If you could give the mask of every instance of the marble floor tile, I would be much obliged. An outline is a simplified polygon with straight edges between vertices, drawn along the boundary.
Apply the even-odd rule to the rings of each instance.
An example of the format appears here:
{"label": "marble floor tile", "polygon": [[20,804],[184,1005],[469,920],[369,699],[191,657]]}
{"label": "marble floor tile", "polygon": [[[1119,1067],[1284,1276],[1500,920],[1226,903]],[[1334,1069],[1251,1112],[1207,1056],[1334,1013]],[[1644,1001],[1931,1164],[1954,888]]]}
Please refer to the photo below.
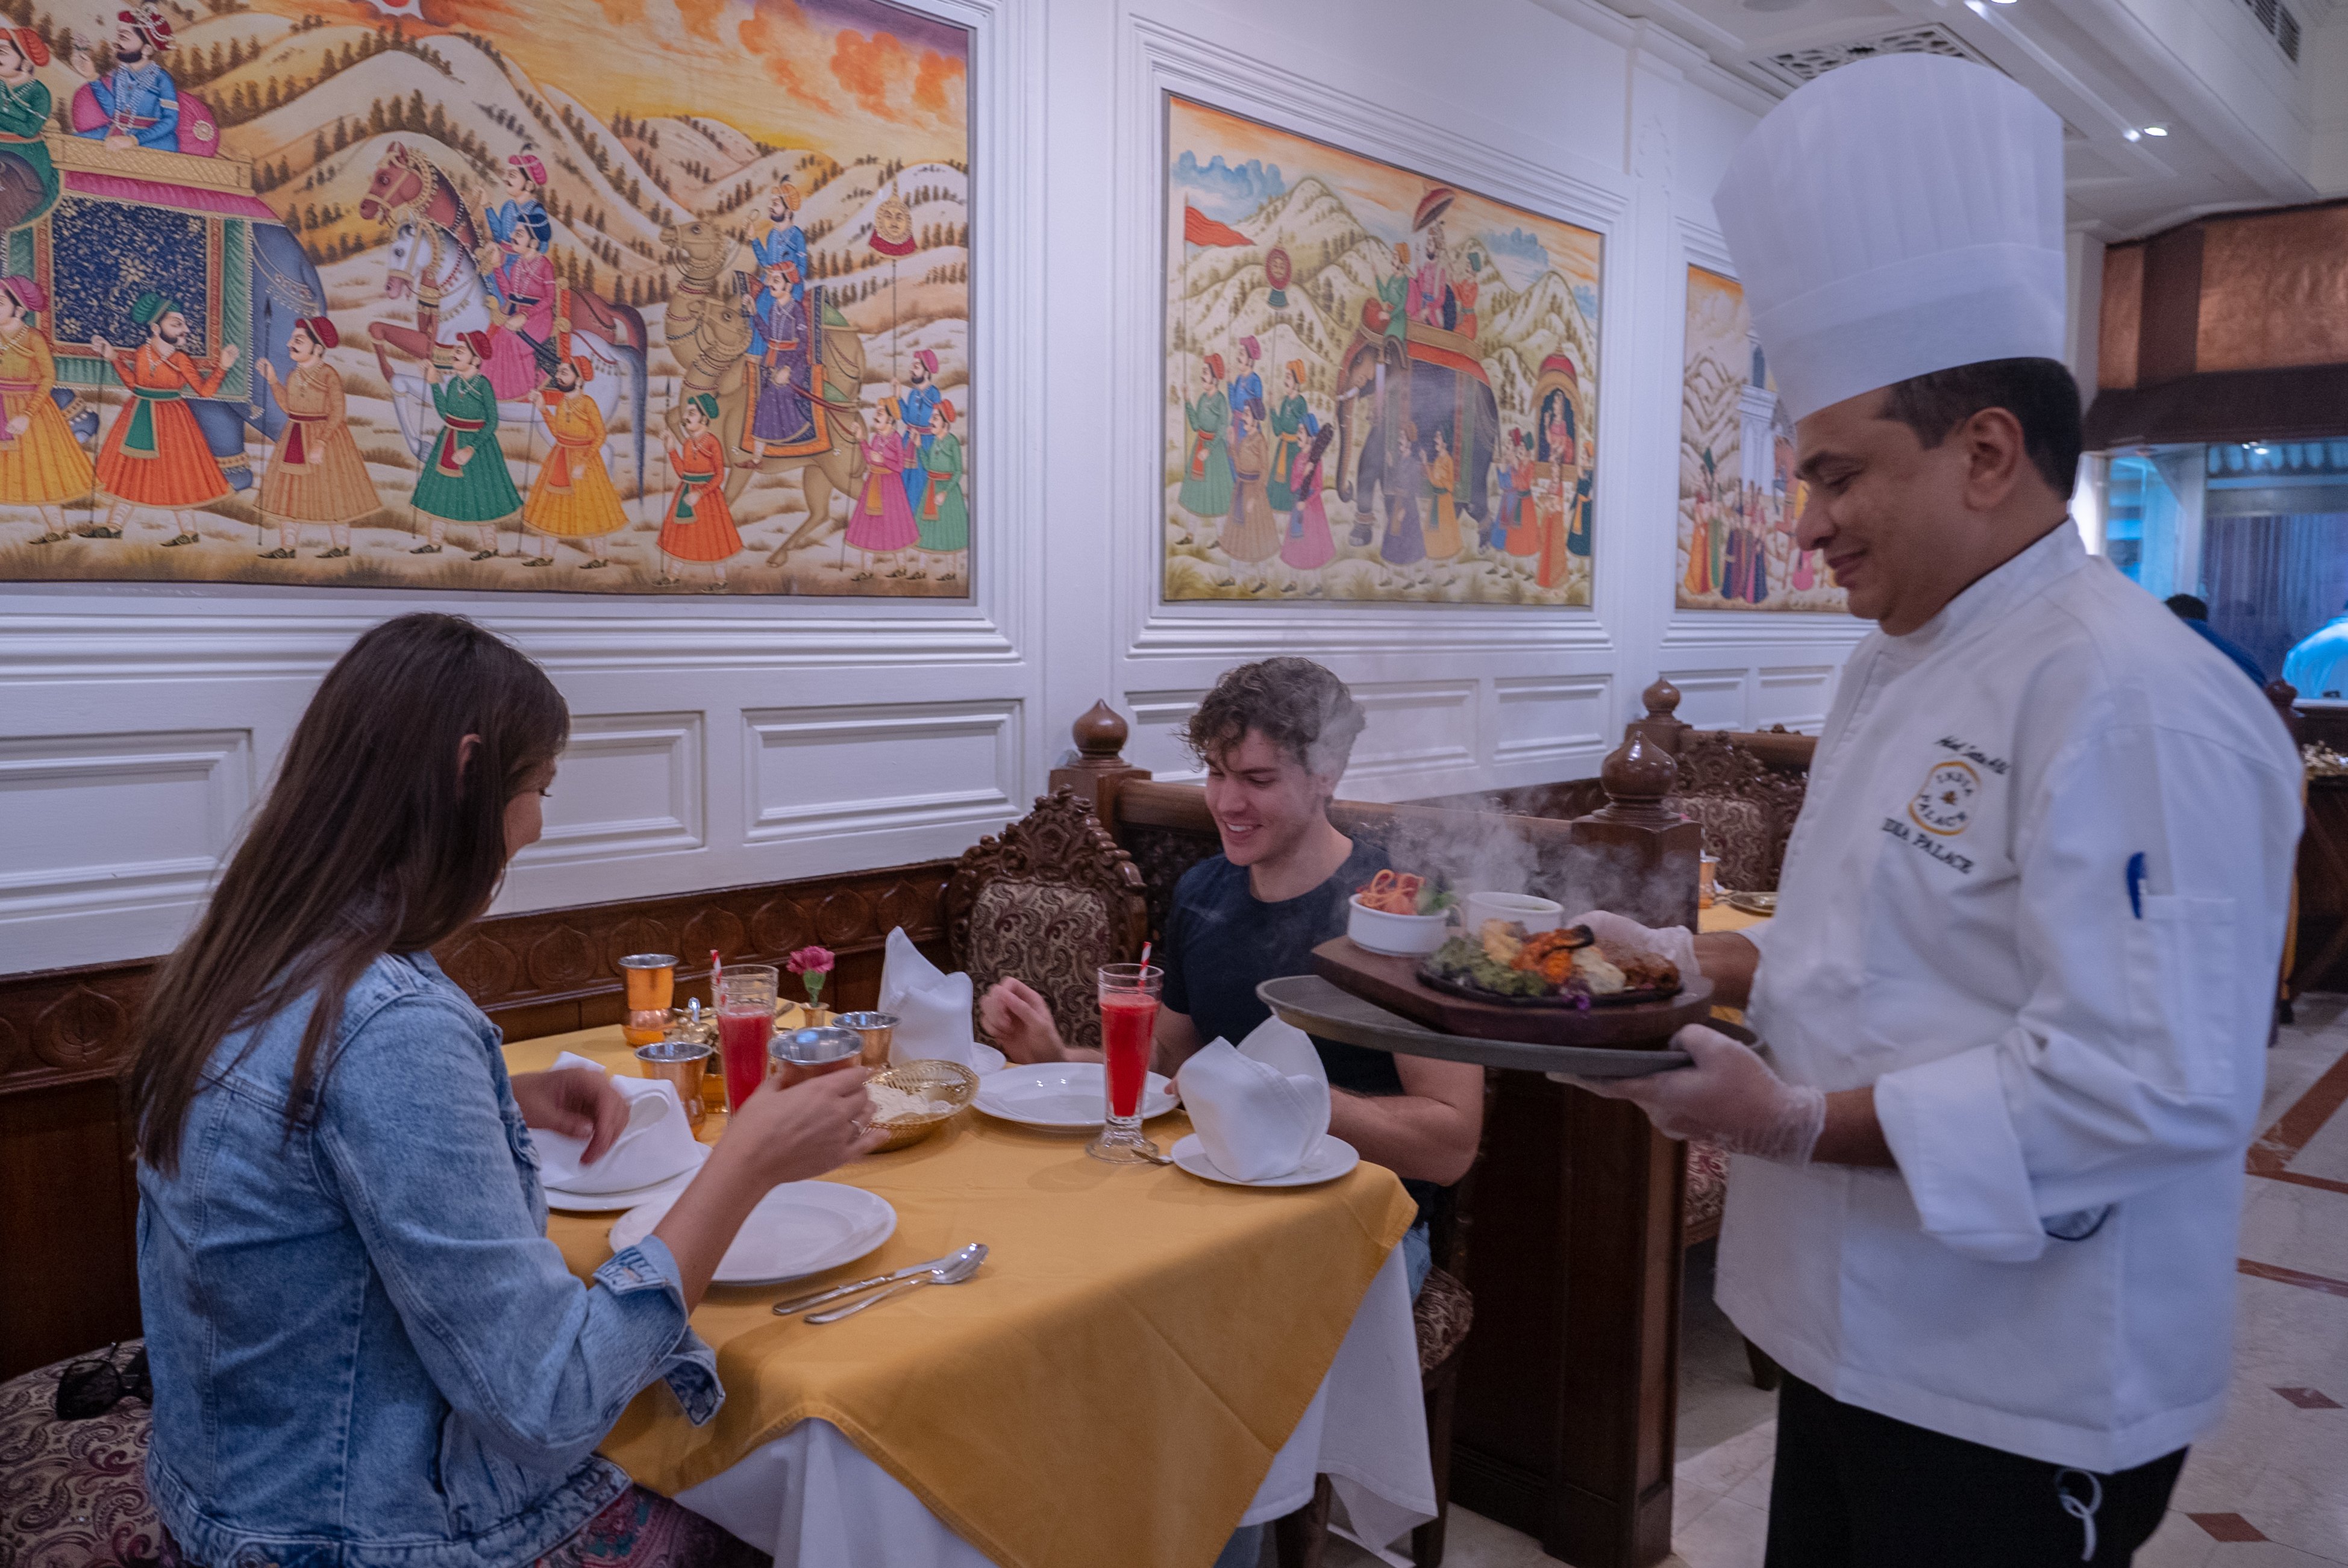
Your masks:
{"label": "marble floor tile", "polygon": [[2339,1280],[2348,1280],[2348,1194],[2336,1194],[2299,1184],[2249,1177],[2239,1251],[2240,1256]]}
{"label": "marble floor tile", "polygon": [[1767,1517],[1766,1510],[1725,1498],[1704,1511],[1689,1527],[1674,1532],[1673,1552],[1691,1568],[1761,1568],[1765,1555]]}
{"label": "marble floor tile", "polygon": [[2216,1543],[2209,1534],[2180,1512],[2170,1511],[2160,1528],[2136,1555],[2133,1568],[2204,1568]]}

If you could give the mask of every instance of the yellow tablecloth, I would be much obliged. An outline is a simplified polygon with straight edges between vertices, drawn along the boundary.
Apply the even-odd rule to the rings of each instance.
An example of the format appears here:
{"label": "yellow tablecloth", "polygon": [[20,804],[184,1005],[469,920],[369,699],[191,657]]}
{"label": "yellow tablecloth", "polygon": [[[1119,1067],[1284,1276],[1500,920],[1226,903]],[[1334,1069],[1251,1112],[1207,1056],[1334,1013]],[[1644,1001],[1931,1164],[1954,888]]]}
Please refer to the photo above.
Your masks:
{"label": "yellow tablecloth", "polygon": [[[1210,1184],[1171,1167],[1111,1168],[1084,1155],[1082,1136],[1043,1133],[993,1121],[972,1110],[919,1145],[860,1161],[830,1177],[884,1195],[899,1212],[898,1230],[875,1255],[791,1286],[712,1290],[693,1322],[716,1349],[727,1401],[708,1427],[692,1428],[664,1388],[641,1394],[601,1449],[644,1485],[669,1495],[710,1478],[806,1418],[829,1420],[963,1537],[999,1563],[1025,1567],[1163,1564],[1190,1568],[1212,1559],[1326,1373],[1371,1278],[1412,1221],[1414,1205],[1390,1172],[1366,1163],[1341,1181],[1309,1188],[1255,1192]],[[829,1327],[772,1315],[774,1300],[933,1257],[974,1239],[994,1250],[969,1284],[928,1288]],[[566,1048],[626,1073],[636,1068],[615,1027],[516,1043],[505,1054],[512,1071],[542,1069]],[[582,1279],[609,1255],[610,1216],[553,1216],[550,1232]],[[1161,1148],[1189,1130],[1179,1113],[1148,1124]]]}
{"label": "yellow tablecloth", "polygon": [[1759,923],[1769,917],[1732,907],[1725,902],[1716,902],[1712,906],[1700,911],[1698,929],[1703,932],[1731,932]]}

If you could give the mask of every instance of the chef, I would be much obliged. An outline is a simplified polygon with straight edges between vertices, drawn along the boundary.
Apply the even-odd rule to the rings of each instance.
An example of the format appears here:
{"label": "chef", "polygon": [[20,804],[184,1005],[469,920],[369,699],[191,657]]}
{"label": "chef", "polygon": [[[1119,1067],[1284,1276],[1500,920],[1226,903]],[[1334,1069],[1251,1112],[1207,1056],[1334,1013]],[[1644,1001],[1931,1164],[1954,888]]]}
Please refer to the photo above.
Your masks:
{"label": "chef", "polygon": [[2147,593],[2086,552],[2065,509],[2082,442],[2078,395],[2064,365],[2062,128],[2057,117],[1998,72],[1946,57],[1900,55],[1836,68],[1776,106],[1736,152],[1715,203],[1796,434],[1809,493],[1797,542],[1823,553],[1857,615],[1879,623],[1844,669],[1784,866],[1776,919],[1737,935],[1651,934],[1601,915],[1601,935],[1680,949],[1733,1002],[1746,998],[1766,1056],[1700,1026],[1680,1033],[1692,1067],[1590,1090],[1635,1101],[1669,1136],[1713,1138],[1733,1153],[1715,1295],[1742,1332],[1785,1368],[1767,1543],[1770,1568],[2126,1563],[2159,1522],[2190,1442],[2219,1421],[2228,1386],[2243,1157],[2258,1109],[2299,816],[2297,755],[2271,713],[2240,700],[2240,675]]}

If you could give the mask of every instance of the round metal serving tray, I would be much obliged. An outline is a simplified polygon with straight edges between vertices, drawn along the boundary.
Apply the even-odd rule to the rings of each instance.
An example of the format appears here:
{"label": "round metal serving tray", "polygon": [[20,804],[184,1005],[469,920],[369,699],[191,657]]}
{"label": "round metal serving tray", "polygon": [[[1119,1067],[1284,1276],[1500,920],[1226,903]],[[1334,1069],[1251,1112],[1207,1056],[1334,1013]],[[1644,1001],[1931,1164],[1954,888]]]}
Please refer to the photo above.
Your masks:
{"label": "round metal serving tray", "polygon": [[1278,1018],[1311,1034],[1358,1046],[1401,1054],[1465,1061],[1493,1067],[1599,1078],[1633,1077],[1688,1065],[1691,1058],[1679,1050],[1552,1046],[1477,1038],[1435,1030],[1352,994],[1320,975],[1279,977],[1261,983],[1256,993]]}

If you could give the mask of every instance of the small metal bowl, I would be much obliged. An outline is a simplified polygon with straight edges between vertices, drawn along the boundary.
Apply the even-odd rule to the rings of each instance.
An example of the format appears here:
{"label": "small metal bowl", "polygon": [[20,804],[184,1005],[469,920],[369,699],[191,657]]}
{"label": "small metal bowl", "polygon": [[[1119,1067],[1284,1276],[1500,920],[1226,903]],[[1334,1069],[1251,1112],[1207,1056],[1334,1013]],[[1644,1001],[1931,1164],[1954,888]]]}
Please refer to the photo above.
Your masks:
{"label": "small metal bowl", "polygon": [[922,1060],[872,1072],[867,1081],[922,1096],[936,1106],[932,1114],[898,1121],[878,1120],[872,1124],[889,1135],[875,1152],[889,1152],[919,1143],[972,1104],[978,1088],[978,1076],[973,1070],[956,1063],[935,1060]]}

